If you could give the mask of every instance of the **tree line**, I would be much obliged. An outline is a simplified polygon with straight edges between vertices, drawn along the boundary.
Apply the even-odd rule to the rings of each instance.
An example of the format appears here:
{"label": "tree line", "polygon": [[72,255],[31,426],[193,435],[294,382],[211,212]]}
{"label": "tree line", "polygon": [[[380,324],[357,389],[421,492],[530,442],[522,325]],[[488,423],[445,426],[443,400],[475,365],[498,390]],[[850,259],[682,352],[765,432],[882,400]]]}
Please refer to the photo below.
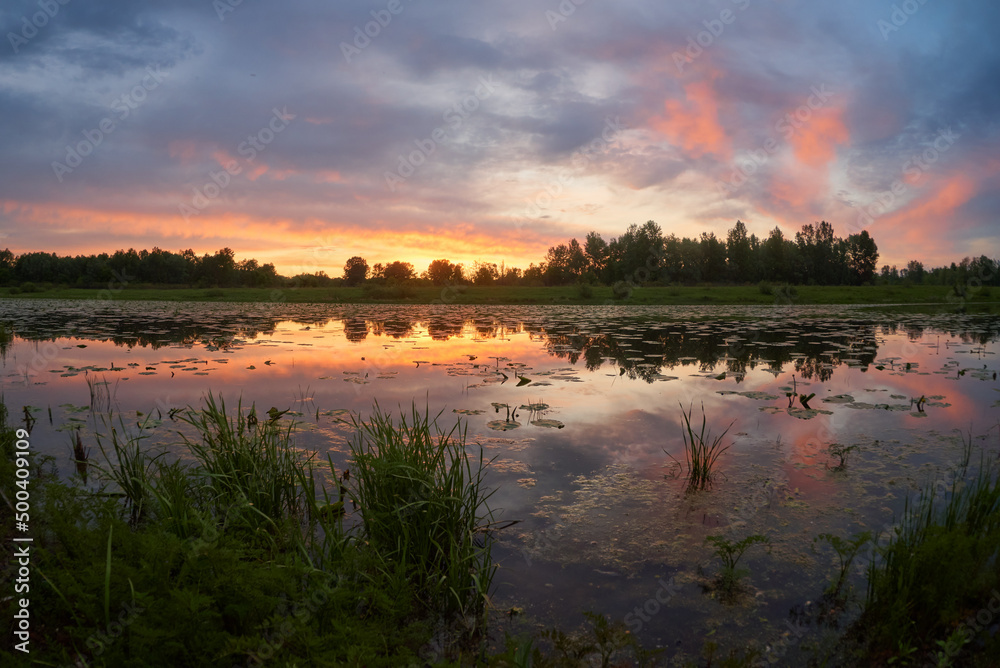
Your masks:
{"label": "tree line", "polygon": [[524,269],[480,260],[468,266],[445,259],[434,260],[420,273],[412,263],[401,261],[371,264],[358,255],[348,259],[339,278],[322,271],[289,277],[278,275],[273,264],[261,264],[252,258],[238,261],[230,248],[199,256],[189,249],[175,253],[155,248],[151,251],[119,250],[112,254],[59,256],[53,253],[31,252],[16,256],[8,250],[0,251],[0,284],[53,283],[81,287],[136,284],[184,285],[202,287],[306,287],[425,284],[530,285],[606,284],[653,285],[715,283],[753,284],[763,282],[828,285],[858,285],[873,284],[1000,285],[1000,261],[983,256],[931,269],[914,259],[902,268],[878,265],[878,245],[865,229],[841,239],[828,221],[805,225],[789,239],[777,225],[764,239],[748,233],[745,223],[738,220],[723,239],[708,231],[692,238],[667,234],[653,221],[629,226],[622,235],[606,240],[597,232],[589,232],[581,244],[576,238],[549,248],[543,260]]}
{"label": "tree line", "polygon": [[400,262],[370,266],[364,258],[355,255],[344,266],[343,281],[350,286],[370,282],[404,282],[419,278],[440,285],[470,283],[481,285],[567,285],[576,283],[650,285],[717,283],[753,284],[763,282],[828,285],[899,284],[930,284],[953,285],[979,281],[984,285],[1000,285],[1000,262],[986,257],[966,258],[960,263],[926,270],[920,261],[913,260],[901,269],[884,265],[878,269],[878,245],[866,230],[841,238],[836,236],[832,225],[825,221],[805,225],[789,239],[777,225],[764,239],[749,233],[744,223],[738,220],[723,239],[708,231],[695,238],[666,235],[655,221],[630,225],[623,235],[606,240],[597,232],[589,232],[581,244],[576,238],[549,248],[544,260],[523,270],[487,262],[476,262],[471,268],[442,259],[433,261],[419,277],[411,263]]}

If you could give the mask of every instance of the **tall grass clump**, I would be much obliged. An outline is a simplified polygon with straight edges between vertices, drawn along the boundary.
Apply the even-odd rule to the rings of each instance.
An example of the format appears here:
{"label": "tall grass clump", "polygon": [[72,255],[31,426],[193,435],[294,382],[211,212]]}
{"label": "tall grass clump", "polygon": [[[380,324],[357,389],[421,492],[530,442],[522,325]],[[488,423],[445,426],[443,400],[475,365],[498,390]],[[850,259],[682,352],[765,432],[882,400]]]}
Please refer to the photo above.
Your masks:
{"label": "tall grass clump", "polygon": [[148,494],[154,474],[154,469],[157,459],[163,454],[151,455],[141,447],[141,442],[148,436],[144,432],[145,423],[140,424],[137,433],[132,433],[120,417],[118,428],[112,424],[108,436],[97,435],[97,442],[105,463],[96,466],[106,479],[116,484],[120,492],[114,493],[123,497],[130,512],[130,520],[133,525],[142,519],[147,508]]}
{"label": "tall grass clump", "polygon": [[702,403],[702,412],[703,416],[701,425],[697,433],[692,426],[691,417],[693,410],[691,406],[686,412],[681,404],[683,423],[682,434],[684,441],[684,445],[687,474],[689,488],[702,489],[709,485],[714,477],[714,469],[719,458],[730,446],[722,446],[722,440],[735,421],[731,422],[721,434],[712,439],[711,431],[707,426],[707,417]]}
{"label": "tall grass clump", "polygon": [[291,439],[294,425],[281,426],[277,419],[284,413],[271,408],[270,418],[258,419],[254,407],[244,416],[241,401],[233,415],[227,414],[224,400],[209,393],[201,410],[190,410],[179,418],[196,429],[199,438],[190,439],[182,434],[185,444],[196,459],[214,491],[218,512],[237,505],[249,508],[251,512],[274,525],[287,517],[299,517],[305,505],[299,481],[300,470],[304,463],[303,456],[293,447]]}
{"label": "tall grass clump", "polygon": [[483,484],[486,463],[481,448],[477,459],[466,456],[465,429],[458,423],[447,431],[441,430],[437,421],[441,413],[432,419],[414,406],[409,414],[401,412],[397,420],[376,405],[367,422],[351,417],[356,433],[350,444],[356,473],[353,494],[363,521],[363,530],[372,547],[386,559],[387,564],[406,572],[428,605],[464,615],[481,614],[496,569],[491,560],[489,536],[485,532],[492,514],[486,503],[489,495]]}
{"label": "tall grass clump", "polygon": [[[957,470],[950,484],[925,487],[915,500],[906,504],[901,522],[885,545],[877,548],[868,568],[868,584],[863,615],[857,625],[874,653],[891,651],[899,647],[920,647],[936,640],[951,644],[956,631],[966,636],[960,644],[950,648],[952,659],[965,643],[972,642],[980,626],[967,624],[983,608],[1000,584],[1000,475],[995,464],[984,460],[976,474],[969,476],[967,461]],[[1000,638],[993,638],[993,651],[1000,649]]]}

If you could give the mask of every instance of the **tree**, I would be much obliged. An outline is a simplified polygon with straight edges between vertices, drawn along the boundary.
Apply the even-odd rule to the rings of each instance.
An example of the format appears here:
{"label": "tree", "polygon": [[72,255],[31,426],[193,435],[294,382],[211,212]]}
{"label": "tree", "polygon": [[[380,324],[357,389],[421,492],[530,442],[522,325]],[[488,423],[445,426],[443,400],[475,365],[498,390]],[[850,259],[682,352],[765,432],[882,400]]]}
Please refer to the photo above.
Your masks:
{"label": "tree", "polygon": [[746,227],[741,221],[737,220],[736,224],[728,233],[726,245],[727,258],[731,280],[738,282],[744,282],[752,279],[750,275],[752,250]]}
{"label": "tree", "polygon": [[906,271],[906,278],[914,283],[919,284],[923,283],[925,272],[923,264],[916,260],[912,260],[907,264]]}
{"label": "tree", "polygon": [[453,264],[449,261],[445,259],[439,259],[431,262],[427,270],[427,277],[436,285],[444,285],[450,282],[454,283],[462,281],[462,265],[458,264]]}
{"label": "tree", "polygon": [[472,281],[477,285],[491,285],[501,276],[496,263],[487,263],[476,261],[474,265],[473,276]]}
{"label": "tree", "polygon": [[702,257],[701,274],[702,279],[712,282],[720,282],[724,280],[726,271],[726,248],[724,243],[717,238],[714,233],[701,233],[701,253]]}
{"label": "tree", "polygon": [[595,230],[587,234],[583,248],[588,262],[589,269],[600,279],[605,280],[605,272],[608,255],[608,244]]}
{"label": "tree", "polygon": [[785,240],[781,229],[776,226],[771,231],[761,247],[763,278],[767,280],[788,280],[785,266]]}
{"label": "tree", "polygon": [[879,256],[877,246],[866,230],[862,230],[859,234],[850,235],[847,240],[847,263],[854,281],[858,284],[871,283],[874,278]]}
{"label": "tree", "polygon": [[369,272],[369,267],[367,262],[364,258],[357,256],[353,256],[345,263],[343,276],[345,285],[350,286],[355,286],[366,280]]}
{"label": "tree", "polygon": [[401,283],[416,277],[416,275],[412,264],[407,262],[395,261],[390,263],[383,268],[381,273],[382,277],[388,282]]}

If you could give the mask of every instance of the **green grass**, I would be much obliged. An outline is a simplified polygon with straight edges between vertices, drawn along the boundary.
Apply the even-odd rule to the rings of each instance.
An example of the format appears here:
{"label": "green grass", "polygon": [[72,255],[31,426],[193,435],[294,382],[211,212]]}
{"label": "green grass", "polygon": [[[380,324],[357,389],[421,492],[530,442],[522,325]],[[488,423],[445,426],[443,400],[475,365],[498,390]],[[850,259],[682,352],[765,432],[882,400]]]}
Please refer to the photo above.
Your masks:
{"label": "green grass", "polygon": [[[717,305],[750,304],[768,305],[781,304],[815,305],[820,304],[910,304],[923,303],[948,304],[949,286],[794,286],[794,297],[776,287],[771,295],[762,293],[758,286],[675,286],[635,287],[626,299],[615,298],[611,286],[589,286],[585,290],[573,285],[552,287],[466,286],[456,289],[424,285],[414,285],[403,288],[360,287],[306,288],[193,288],[150,286],[132,286],[113,292],[90,289],[57,287],[29,294],[12,294],[10,288],[0,288],[0,297],[18,298],[145,300],[225,302],[355,303],[478,304],[560,304]],[[988,302],[992,298],[986,289],[972,295],[971,302]]]}
{"label": "green grass", "polygon": [[[183,458],[172,460],[145,447],[142,429],[128,431],[122,421],[105,427],[103,458],[93,486],[38,476],[39,461],[32,466],[32,658],[37,665],[138,666],[217,665],[421,665],[433,639],[445,639],[437,658],[462,662],[481,653],[487,596],[493,572],[489,537],[480,531],[488,517],[481,459],[467,459],[463,431],[436,432],[436,422],[415,410],[397,423],[377,409],[369,421],[356,423],[355,449],[361,460],[350,479],[295,448],[293,426],[276,419],[256,419],[256,409],[229,411],[223,401],[210,395],[200,409],[189,409],[182,417],[197,433],[175,444]],[[13,430],[6,425],[6,408],[0,405],[1,491],[6,502],[13,498]],[[344,512],[328,512],[344,497],[345,485],[355,486],[348,494],[359,503],[362,523],[345,528]],[[13,598],[0,600],[0,614],[12,619]],[[11,529],[9,503],[0,504],[5,533]]]}
{"label": "green grass", "polygon": [[[978,618],[1000,585],[1000,471],[992,461],[982,461],[976,472],[970,475],[967,456],[943,493],[933,485],[926,487],[913,502],[907,503],[899,526],[878,549],[868,568],[867,594],[862,615],[854,630],[865,641],[872,656],[898,660],[915,651],[939,658],[939,665],[988,665],[957,661],[972,657],[962,648],[968,643],[986,643],[984,656],[1000,654],[1000,635],[989,638]],[[998,621],[996,615],[991,613],[992,622]]]}
{"label": "green grass", "polygon": [[430,607],[441,607],[463,615],[481,615],[495,570],[483,532],[493,517],[486,503],[488,496],[482,481],[485,465],[482,450],[470,457],[466,452],[465,433],[458,423],[445,432],[437,425],[439,414],[433,420],[413,407],[409,415],[402,413],[395,419],[377,406],[366,423],[352,416],[356,436],[351,442],[356,484],[353,494],[364,523],[366,537],[374,548],[410,576]]}

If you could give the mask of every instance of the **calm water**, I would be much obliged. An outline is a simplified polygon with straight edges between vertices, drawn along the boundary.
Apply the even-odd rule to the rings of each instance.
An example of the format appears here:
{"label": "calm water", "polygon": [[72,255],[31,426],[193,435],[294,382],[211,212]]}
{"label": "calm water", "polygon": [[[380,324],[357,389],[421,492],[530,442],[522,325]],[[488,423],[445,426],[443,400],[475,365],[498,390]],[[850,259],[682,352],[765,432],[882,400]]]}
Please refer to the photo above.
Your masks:
{"label": "calm water", "polygon": [[[823,531],[843,535],[889,527],[905,498],[921,486],[946,476],[962,454],[960,431],[993,457],[1000,449],[1000,396],[995,352],[1000,316],[893,312],[847,307],[444,307],[50,302],[0,301],[0,319],[14,329],[14,341],[2,351],[2,391],[13,420],[34,416],[33,445],[54,457],[63,476],[74,476],[70,444],[76,429],[90,446],[107,427],[92,413],[90,380],[130,425],[147,418],[148,448],[171,447],[180,439],[169,409],[200,405],[208,390],[244,407],[292,409],[286,417],[302,422],[296,444],[348,466],[346,416],[367,415],[376,399],[383,408],[428,407],[448,428],[459,418],[467,426],[470,449],[494,458],[488,478],[498,519],[520,522],[501,532],[494,553],[500,565],[494,601],[498,609],[524,608],[524,614],[501,625],[514,631],[529,625],[578,625],[584,610],[600,611],[625,622],[647,647],[667,646],[668,656],[697,654],[707,632],[724,647],[788,641],[783,660],[793,662],[797,651],[832,634],[809,624],[837,556],[812,540]],[[710,491],[688,494],[669,455],[682,461],[681,406],[692,406],[699,424],[702,404],[714,434],[731,425],[718,479]],[[724,605],[704,590],[719,566],[703,539],[710,534],[738,538],[755,532],[770,536],[772,548],[752,547],[745,556],[751,591],[735,605]],[[858,445],[841,472],[828,447]],[[807,411],[785,394],[815,394]],[[911,400],[927,398],[920,411]]]}

